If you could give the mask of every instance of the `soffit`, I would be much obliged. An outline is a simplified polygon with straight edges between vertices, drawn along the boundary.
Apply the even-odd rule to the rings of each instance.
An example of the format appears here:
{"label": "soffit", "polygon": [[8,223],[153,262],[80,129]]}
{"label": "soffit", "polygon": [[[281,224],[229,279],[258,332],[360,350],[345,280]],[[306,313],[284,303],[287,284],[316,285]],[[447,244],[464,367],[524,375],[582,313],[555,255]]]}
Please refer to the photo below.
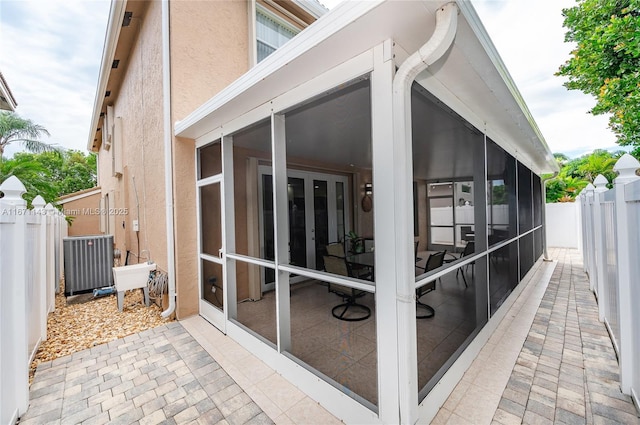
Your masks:
{"label": "soffit", "polygon": [[[103,54],[103,65],[99,81],[107,80],[104,92],[97,93],[96,96],[103,97],[99,105],[99,110],[94,110],[94,114],[99,113],[100,116],[97,122],[97,126],[91,130],[95,130],[93,142],[89,147],[91,151],[97,151],[101,145],[102,139],[102,132],[104,128],[104,116],[108,105],[113,105],[118,96],[128,66],[130,54],[139,34],[143,16],[148,8],[149,2],[145,1],[126,1],[124,12],[132,12],[132,18],[127,26],[122,26],[122,20],[118,15],[118,22],[109,22],[108,25],[113,27],[120,26],[117,41],[113,55],[108,55],[107,45]],[[117,68],[113,68],[114,59],[118,61]]]}

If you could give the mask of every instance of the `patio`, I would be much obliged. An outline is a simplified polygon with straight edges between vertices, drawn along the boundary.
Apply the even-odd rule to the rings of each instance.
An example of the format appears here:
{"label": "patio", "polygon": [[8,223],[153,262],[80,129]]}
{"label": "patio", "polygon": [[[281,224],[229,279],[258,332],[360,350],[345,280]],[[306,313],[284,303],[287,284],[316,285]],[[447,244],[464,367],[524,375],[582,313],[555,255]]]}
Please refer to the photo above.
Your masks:
{"label": "patio", "polygon": [[[271,423],[324,424],[340,423],[325,410],[235,342],[222,334],[200,317],[193,317],[178,323],[172,323],[42,364],[38,368],[30,393],[30,407],[19,423],[162,423]],[[514,300],[497,329],[434,419],[433,423],[469,424],[554,423],[614,423],[639,424],[637,412],[629,398],[620,392],[617,361],[604,325],[598,321],[595,300],[584,277],[579,253],[575,250],[555,249],[550,252],[557,263],[537,263],[531,278]]]}

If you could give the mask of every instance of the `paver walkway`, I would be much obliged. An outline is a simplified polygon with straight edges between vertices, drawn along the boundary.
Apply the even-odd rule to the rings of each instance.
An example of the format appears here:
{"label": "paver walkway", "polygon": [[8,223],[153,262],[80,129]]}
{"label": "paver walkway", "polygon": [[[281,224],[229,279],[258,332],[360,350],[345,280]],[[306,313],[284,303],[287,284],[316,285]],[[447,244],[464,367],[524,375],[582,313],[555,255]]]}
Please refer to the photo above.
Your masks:
{"label": "paver walkway", "polygon": [[[141,423],[263,424],[268,423],[299,424],[339,424],[338,420],[238,344],[197,316],[156,328],[39,365],[30,392],[30,407],[19,424],[68,423]],[[538,264],[528,283],[519,286],[518,293],[502,311],[503,319],[432,423],[461,424],[640,424],[635,406],[620,390],[617,359],[605,327],[598,319],[596,299],[589,289],[577,250],[553,249],[552,254],[558,264]]]}
{"label": "paver walkway", "polygon": [[507,425],[512,424],[640,424],[635,407],[629,397],[621,393],[618,364],[613,346],[605,327],[598,319],[598,309],[594,294],[590,291],[579,253],[574,250],[558,250],[552,252],[558,263],[547,288],[494,416],[494,423]]}
{"label": "paver walkway", "polygon": [[71,424],[85,423],[94,425],[105,424],[157,423],[248,424],[272,424],[271,420],[183,327],[180,323],[175,322],[155,328],[39,365],[30,389],[30,408],[20,421],[21,425],[52,423]]}

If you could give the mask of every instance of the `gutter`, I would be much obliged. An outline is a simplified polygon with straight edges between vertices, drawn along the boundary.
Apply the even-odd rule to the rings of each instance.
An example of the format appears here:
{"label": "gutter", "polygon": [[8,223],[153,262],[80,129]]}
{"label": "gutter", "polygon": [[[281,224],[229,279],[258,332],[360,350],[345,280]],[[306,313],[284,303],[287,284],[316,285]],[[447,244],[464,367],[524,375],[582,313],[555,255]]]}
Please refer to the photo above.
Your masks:
{"label": "gutter", "polygon": [[170,65],[169,0],[164,0],[162,3],[162,45],[163,111],[164,153],[165,183],[165,200],[167,248],[168,288],[169,307],[160,315],[164,318],[168,318],[175,310],[176,304],[175,258],[174,215],[173,172],[172,134],[171,117],[171,82]]}
{"label": "gutter", "polygon": [[[440,59],[449,49],[453,43],[456,34],[458,9],[456,3],[447,3],[436,11],[436,27],[431,37],[423,46],[404,61],[394,76],[392,98],[393,106],[394,160],[396,168],[394,177],[397,187],[409,188],[413,180],[413,169],[409,166],[412,160],[411,143],[412,139],[411,108],[411,87],[418,74]],[[396,273],[397,290],[398,342],[399,346],[409,345],[404,358],[399,358],[399,382],[405,382],[410,385],[399,385],[399,410],[401,423],[415,423],[418,418],[417,410],[418,402],[416,389],[418,385],[415,370],[417,364],[415,335],[416,331],[415,285],[413,276],[408,276],[408,270],[413,270],[413,256],[412,241],[408,237],[414,233],[409,229],[409,223],[413,223],[411,209],[407,208],[410,203],[408,190],[398,190],[395,197],[395,208],[396,223],[403,227],[396,230],[396,246],[401,254]]]}
{"label": "gutter", "polygon": [[543,246],[544,250],[543,261],[548,262],[554,261],[549,258],[548,252],[546,230],[547,232],[546,219],[546,182],[556,179],[559,173],[558,171],[555,171],[551,177],[541,179],[542,187],[542,202],[543,204],[541,209],[542,213],[542,221],[544,226],[543,237]]}

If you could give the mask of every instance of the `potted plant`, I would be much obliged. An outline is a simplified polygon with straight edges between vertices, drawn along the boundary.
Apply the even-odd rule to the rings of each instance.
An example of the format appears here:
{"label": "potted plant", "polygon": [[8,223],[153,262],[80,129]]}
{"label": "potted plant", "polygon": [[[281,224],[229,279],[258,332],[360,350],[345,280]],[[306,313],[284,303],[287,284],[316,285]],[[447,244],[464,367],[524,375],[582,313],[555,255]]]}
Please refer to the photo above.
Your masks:
{"label": "potted plant", "polygon": [[350,231],[346,236],[347,240],[348,238],[350,243],[349,248],[349,250],[353,253],[360,253],[364,252],[364,240],[358,236],[356,232],[352,231]]}

